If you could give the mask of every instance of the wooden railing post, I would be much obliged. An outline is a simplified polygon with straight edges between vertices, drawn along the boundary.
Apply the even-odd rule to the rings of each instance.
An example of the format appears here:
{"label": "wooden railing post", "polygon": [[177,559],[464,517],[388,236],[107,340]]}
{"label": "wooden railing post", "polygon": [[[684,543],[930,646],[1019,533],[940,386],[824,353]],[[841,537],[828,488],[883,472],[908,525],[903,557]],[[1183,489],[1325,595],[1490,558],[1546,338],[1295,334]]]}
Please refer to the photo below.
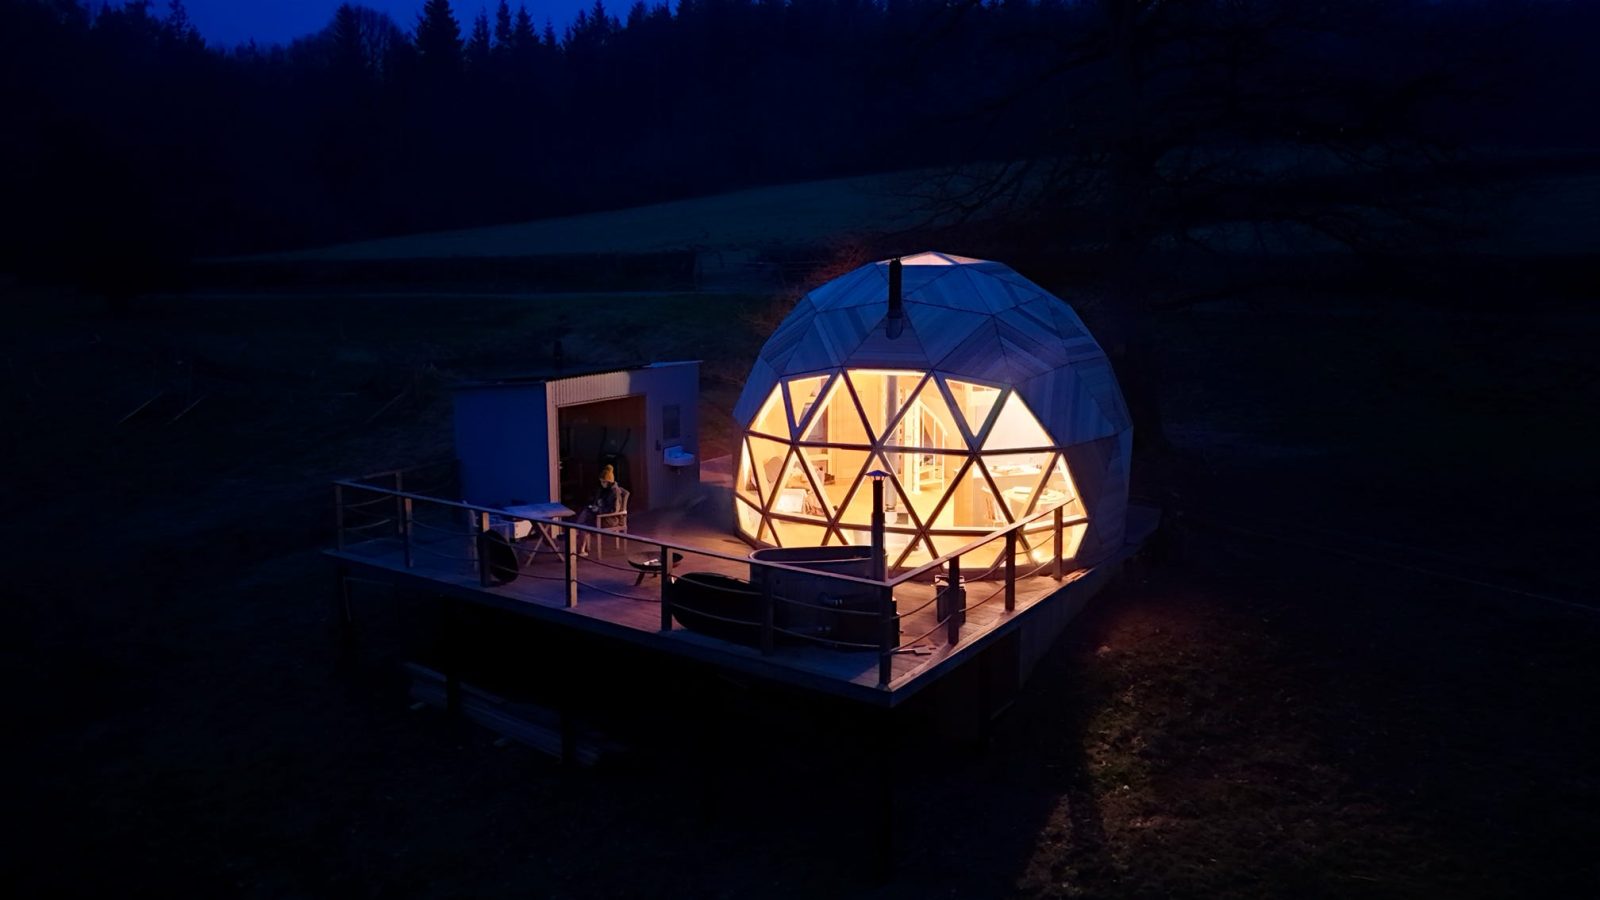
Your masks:
{"label": "wooden railing post", "polygon": [[565,566],[564,576],[565,582],[565,603],[568,608],[575,608],[578,604],[577,551],[575,530],[569,526],[563,526],[566,543]]}
{"label": "wooden railing post", "polygon": [[493,582],[490,559],[484,536],[489,530],[489,513],[485,511],[480,511],[476,513],[477,525],[477,534],[473,537],[475,551],[477,555],[479,563],[481,585],[485,587],[492,586]]}
{"label": "wooden railing post", "polygon": [[892,677],[892,668],[894,651],[898,643],[898,628],[894,611],[893,588],[886,585],[880,588],[879,613],[880,644],[879,649],[879,689],[887,689]]}
{"label": "wooden railing post", "polygon": [[335,482],[334,489],[336,536],[336,548],[342,552],[345,547],[345,507],[343,499],[343,486]]}
{"label": "wooden railing post", "polygon": [[1009,613],[1015,611],[1016,593],[1016,556],[1018,540],[1017,535],[1017,530],[1014,528],[1006,533],[1005,539],[1004,610]]}
{"label": "wooden railing post", "polygon": [[948,593],[945,605],[947,612],[947,642],[953,646],[959,642],[960,630],[964,617],[964,601],[960,573],[960,559],[957,555],[949,560],[947,589]]}
{"label": "wooden railing post", "polygon": [[405,564],[408,569],[414,567],[414,558],[412,536],[412,519],[413,509],[411,497],[404,497],[401,503],[401,534],[403,542]]}
{"label": "wooden railing post", "polygon": [[671,554],[668,547],[661,544],[658,548],[660,555],[661,620],[660,625],[661,631],[672,631],[671,589],[672,567]]}
{"label": "wooden railing post", "polygon": [[1059,581],[1063,576],[1063,563],[1064,549],[1063,506],[1058,506],[1053,510],[1054,543],[1053,577]]}

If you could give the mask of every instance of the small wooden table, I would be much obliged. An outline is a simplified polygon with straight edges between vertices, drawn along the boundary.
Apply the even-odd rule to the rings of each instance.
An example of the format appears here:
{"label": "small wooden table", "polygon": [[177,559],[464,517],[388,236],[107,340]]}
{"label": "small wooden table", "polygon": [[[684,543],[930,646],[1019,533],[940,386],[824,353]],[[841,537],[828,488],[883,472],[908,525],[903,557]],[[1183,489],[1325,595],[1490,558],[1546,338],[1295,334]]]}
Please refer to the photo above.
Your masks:
{"label": "small wooden table", "polygon": [[575,515],[574,511],[558,502],[549,502],[505,507],[504,512],[511,517],[528,520],[532,526],[531,533],[524,539],[529,542],[526,551],[530,560],[544,547],[553,553],[559,552],[556,544],[557,538],[557,529],[556,520],[564,519]]}

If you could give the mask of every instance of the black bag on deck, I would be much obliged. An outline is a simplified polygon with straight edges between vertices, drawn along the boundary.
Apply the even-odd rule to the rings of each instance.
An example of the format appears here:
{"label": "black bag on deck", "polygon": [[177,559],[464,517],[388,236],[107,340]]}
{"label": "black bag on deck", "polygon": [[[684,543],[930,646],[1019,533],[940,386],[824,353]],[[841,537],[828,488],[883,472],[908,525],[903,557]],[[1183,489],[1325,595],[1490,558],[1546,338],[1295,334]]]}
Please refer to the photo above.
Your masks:
{"label": "black bag on deck", "polygon": [[508,540],[500,533],[493,531],[483,531],[478,536],[478,551],[480,560],[487,560],[489,579],[493,585],[504,585],[516,579],[519,571],[516,553]]}

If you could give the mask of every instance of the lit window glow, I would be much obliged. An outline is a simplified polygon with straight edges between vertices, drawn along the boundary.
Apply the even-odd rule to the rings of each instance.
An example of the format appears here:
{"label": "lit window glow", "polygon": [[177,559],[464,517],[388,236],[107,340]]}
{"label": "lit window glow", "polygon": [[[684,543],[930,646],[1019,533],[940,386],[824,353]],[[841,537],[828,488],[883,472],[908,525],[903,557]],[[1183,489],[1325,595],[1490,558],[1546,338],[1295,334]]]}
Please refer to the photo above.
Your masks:
{"label": "lit window glow", "polygon": [[[867,543],[873,502],[867,472],[878,468],[890,474],[884,481],[886,540],[890,566],[916,565],[1033,514],[1061,506],[1069,516],[1083,513],[1066,461],[1022,398],[1009,389],[909,370],[852,369],[831,374],[798,376],[778,382],[746,430],[735,480],[738,529],[749,538],[782,546]],[[1051,523],[1048,519],[1029,527],[1018,543],[1019,566],[1053,556]],[[987,566],[996,563],[1004,543],[996,540],[979,552],[971,565]],[[1075,553],[1085,526],[1067,529],[1065,555]]]}

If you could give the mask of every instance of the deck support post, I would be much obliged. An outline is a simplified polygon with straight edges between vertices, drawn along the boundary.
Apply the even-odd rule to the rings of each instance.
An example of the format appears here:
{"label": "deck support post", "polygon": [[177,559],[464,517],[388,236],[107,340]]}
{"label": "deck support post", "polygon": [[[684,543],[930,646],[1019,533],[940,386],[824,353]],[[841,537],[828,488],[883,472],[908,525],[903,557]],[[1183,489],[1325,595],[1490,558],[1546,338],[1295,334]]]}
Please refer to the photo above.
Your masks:
{"label": "deck support post", "polygon": [[493,583],[490,558],[483,536],[489,532],[489,513],[485,511],[478,511],[476,515],[477,525],[477,534],[474,538],[474,547],[478,560],[479,566],[480,584],[484,587],[490,587]]}
{"label": "deck support post", "polygon": [[878,688],[887,689],[892,678],[892,671],[894,650],[898,642],[897,624],[894,609],[893,588],[886,585],[880,588],[879,607],[879,671]]}
{"label": "deck support post", "polygon": [[564,580],[565,580],[565,604],[567,608],[574,608],[578,605],[577,552],[575,529],[568,526],[563,528],[566,544]]}
{"label": "deck support post", "polygon": [[669,547],[660,544],[659,548],[661,569],[659,577],[660,579],[661,597],[660,603],[661,611],[660,631],[672,631],[672,620],[671,597],[672,563]]}
{"label": "deck support post", "polygon": [[1016,596],[1016,555],[1018,542],[1017,531],[1014,529],[1007,532],[1005,538],[1004,609],[1006,613],[1015,612]]}
{"label": "deck support post", "polygon": [[1063,512],[1064,507],[1058,506],[1053,510],[1054,544],[1053,577],[1059,581],[1063,576],[1064,539]]}
{"label": "deck support post", "polygon": [[413,500],[409,497],[403,497],[401,501],[401,535],[403,543],[405,564],[408,569],[414,567],[414,557],[412,541],[413,535]]}

